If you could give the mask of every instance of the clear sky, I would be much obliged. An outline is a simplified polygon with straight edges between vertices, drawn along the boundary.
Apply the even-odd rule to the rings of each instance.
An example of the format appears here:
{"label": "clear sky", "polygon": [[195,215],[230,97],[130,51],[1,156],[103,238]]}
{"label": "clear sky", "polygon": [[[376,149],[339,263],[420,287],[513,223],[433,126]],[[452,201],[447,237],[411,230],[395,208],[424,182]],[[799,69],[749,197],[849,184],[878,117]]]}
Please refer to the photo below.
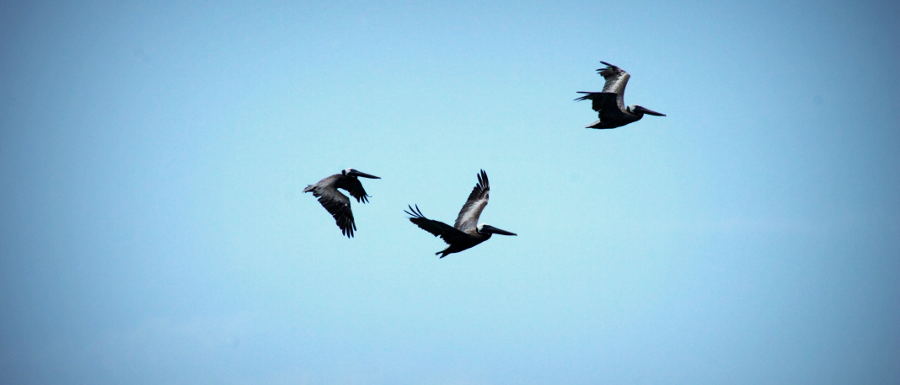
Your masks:
{"label": "clear sky", "polygon": [[[0,384],[900,384],[900,154],[900,74],[900,8],[895,1],[778,1],[730,2],[447,2],[443,4],[352,2],[3,2],[0,6],[0,176],[3,180],[0,243]],[[446,245],[408,222],[402,210],[416,202],[427,216],[452,223],[482,168],[489,174],[493,193],[481,221],[516,233],[439,260],[432,254]],[[625,101],[666,113],[614,130],[585,130],[597,115],[574,92],[602,89],[598,60],[610,61],[632,73]],[[384,178],[363,181],[372,201],[353,205],[359,233],[347,240],[304,186],[349,166]]]}

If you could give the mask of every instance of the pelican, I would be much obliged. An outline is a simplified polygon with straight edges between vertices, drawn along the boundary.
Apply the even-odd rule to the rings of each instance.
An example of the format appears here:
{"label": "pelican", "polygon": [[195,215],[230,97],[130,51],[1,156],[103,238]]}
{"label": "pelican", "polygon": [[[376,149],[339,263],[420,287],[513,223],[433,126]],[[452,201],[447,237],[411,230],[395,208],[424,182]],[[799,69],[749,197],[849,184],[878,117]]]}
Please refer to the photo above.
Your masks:
{"label": "pelican", "polygon": [[518,235],[486,224],[477,224],[480,215],[488,202],[490,189],[488,177],[483,169],[478,176],[478,182],[460,211],[453,227],[442,222],[426,218],[417,206],[409,206],[409,210],[404,212],[410,216],[409,220],[425,231],[442,238],[449,246],[445,249],[434,253],[442,258],[450,254],[462,251],[477,245],[491,238],[492,234],[498,234],[512,236]]}
{"label": "pelican", "polygon": [[338,191],[338,188],[344,189],[359,202],[367,203],[369,197],[357,177],[380,179],[379,177],[348,168],[337,174],[332,175],[304,188],[303,193],[312,192],[321,204],[334,218],[343,235],[352,238],[356,227],[350,205],[350,201],[347,196]]}
{"label": "pelican", "polygon": [[626,125],[639,120],[646,114],[657,116],[666,116],[666,115],[638,105],[625,106],[623,101],[625,88],[630,77],[628,73],[615,65],[602,61],[600,62],[608,67],[595,70],[606,80],[602,92],[593,92],[577,91],[584,95],[574,100],[591,100],[593,110],[597,111],[600,119],[585,128],[610,129]]}

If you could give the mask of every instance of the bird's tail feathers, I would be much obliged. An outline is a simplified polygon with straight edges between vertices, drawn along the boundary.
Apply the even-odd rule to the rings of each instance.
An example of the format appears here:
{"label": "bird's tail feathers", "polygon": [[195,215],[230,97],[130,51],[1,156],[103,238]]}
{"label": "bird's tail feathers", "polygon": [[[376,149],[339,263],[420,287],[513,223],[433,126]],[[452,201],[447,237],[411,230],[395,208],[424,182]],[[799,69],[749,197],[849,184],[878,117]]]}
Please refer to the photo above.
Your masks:
{"label": "bird's tail feathers", "polygon": [[603,129],[609,129],[614,127],[608,127],[601,119],[594,122],[584,128]]}

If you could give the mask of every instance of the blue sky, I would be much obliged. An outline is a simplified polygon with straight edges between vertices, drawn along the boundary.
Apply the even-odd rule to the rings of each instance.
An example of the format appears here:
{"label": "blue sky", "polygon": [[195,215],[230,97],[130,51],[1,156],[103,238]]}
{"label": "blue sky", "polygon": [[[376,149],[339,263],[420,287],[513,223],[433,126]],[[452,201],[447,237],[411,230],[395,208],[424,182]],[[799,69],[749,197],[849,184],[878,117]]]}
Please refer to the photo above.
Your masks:
{"label": "blue sky", "polygon": [[[888,2],[614,2],[457,2],[434,5],[335,1],[324,4],[298,2],[80,3],[5,2],[0,5],[0,174],[4,181],[0,245],[0,382],[12,384],[597,384],[847,384],[900,382],[900,280],[900,182],[896,110],[900,103],[898,5]],[[403,209],[414,202],[431,218],[452,222],[483,167],[491,177],[492,199],[481,221],[518,233],[439,260],[432,254],[445,244],[407,222]],[[597,116],[574,92],[600,89],[599,59],[617,64],[632,74],[625,101],[666,113],[614,130],[584,130]],[[384,178],[363,181],[372,201],[353,206],[359,231],[353,240],[343,238],[330,217],[302,187],[349,166]]]}

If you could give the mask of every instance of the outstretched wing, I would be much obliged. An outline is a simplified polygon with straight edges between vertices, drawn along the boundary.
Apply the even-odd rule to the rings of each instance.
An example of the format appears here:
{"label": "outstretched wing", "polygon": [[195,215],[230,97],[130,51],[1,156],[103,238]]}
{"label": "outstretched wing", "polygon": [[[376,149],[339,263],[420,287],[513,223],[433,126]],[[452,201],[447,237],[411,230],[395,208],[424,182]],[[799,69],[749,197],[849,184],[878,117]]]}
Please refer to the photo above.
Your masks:
{"label": "outstretched wing", "polygon": [[608,67],[597,69],[597,73],[604,77],[605,81],[606,81],[604,86],[602,92],[607,93],[612,93],[619,94],[622,98],[624,95],[624,91],[630,76],[627,72],[616,66],[606,62],[602,61],[600,62]]}
{"label": "outstretched wing", "polygon": [[592,100],[592,109],[598,112],[602,122],[604,114],[620,114],[625,111],[624,98],[624,91],[630,76],[627,72],[616,66],[606,62],[600,61],[608,67],[597,69],[598,73],[603,76],[606,81],[602,91],[600,92],[589,92],[581,91],[577,92],[585,95],[575,99],[576,101],[587,100]]}
{"label": "outstretched wing", "polygon": [[356,229],[355,223],[351,209],[349,198],[332,187],[314,187],[311,191],[321,204],[334,218],[343,235],[352,238]]}
{"label": "outstretched wing", "polygon": [[358,202],[367,203],[369,195],[367,194],[358,178],[349,176],[345,176],[337,181],[336,187],[346,189],[351,196],[353,196]]}
{"label": "outstretched wing", "polygon": [[611,112],[615,112],[624,110],[623,98],[619,94],[604,92],[589,92],[579,91],[578,93],[586,94],[585,95],[575,99],[576,101],[587,100],[592,100],[592,109],[598,112],[602,115],[604,111]]}
{"label": "outstretched wing", "polygon": [[476,232],[477,222],[483,210],[488,203],[490,187],[488,177],[483,169],[479,171],[478,178],[478,182],[473,189],[464,205],[460,211],[456,220],[454,227],[463,232]]}
{"label": "outstretched wing", "polygon": [[440,237],[448,244],[452,244],[464,241],[468,238],[468,235],[442,222],[426,218],[421,212],[417,205],[414,207],[409,205],[409,210],[403,211],[411,217],[408,219],[422,229],[436,236]]}

